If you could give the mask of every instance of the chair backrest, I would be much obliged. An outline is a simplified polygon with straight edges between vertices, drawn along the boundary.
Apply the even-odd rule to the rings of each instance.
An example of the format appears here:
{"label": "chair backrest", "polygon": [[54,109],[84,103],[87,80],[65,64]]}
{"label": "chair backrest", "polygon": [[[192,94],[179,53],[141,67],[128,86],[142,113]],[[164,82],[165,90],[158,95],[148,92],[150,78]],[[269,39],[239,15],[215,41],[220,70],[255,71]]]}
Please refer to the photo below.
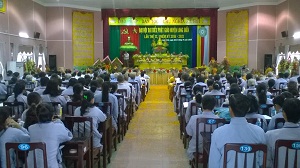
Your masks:
{"label": "chair backrest", "polygon": [[252,95],[255,96],[256,94],[256,89],[248,89],[247,93],[248,95]]}
{"label": "chair backrest", "polygon": [[11,116],[16,119],[20,118],[22,114],[25,109],[25,104],[22,102],[3,102],[4,107],[5,106],[9,106],[11,109]]}
{"label": "chair backrest", "polygon": [[279,85],[279,89],[281,89],[281,90],[285,88],[287,84],[286,82],[280,82]]}
{"label": "chair backrest", "polygon": [[[251,167],[258,167],[263,166],[261,167],[266,167],[267,151],[267,146],[264,144],[256,144],[236,143],[226,143],[224,147],[224,155],[223,168],[227,168],[228,159],[228,152],[231,151],[235,151],[235,158],[236,159],[232,160],[234,158],[230,158],[230,161],[234,161],[234,168],[243,167],[250,167],[248,162],[251,161],[252,161]],[[259,152],[263,152],[263,156],[262,165],[257,166],[258,161],[257,158],[259,158]],[[249,158],[252,157],[253,159]]]}
{"label": "chair backrest", "polygon": [[216,107],[221,107],[226,98],[226,95],[213,95],[215,98],[217,102],[216,105]]}
{"label": "chair backrest", "polygon": [[259,113],[263,115],[266,115],[271,116],[271,107],[273,107],[273,104],[260,104],[259,107]]}
{"label": "chair backrest", "polygon": [[118,113],[120,116],[124,116],[125,108],[124,109],[125,103],[125,99],[123,95],[119,94],[120,95],[114,95],[117,97],[118,103]]}
{"label": "chair backrest", "polygon": [[199,103],[192,102],[191,105],[191,116],[199,114],[198,113],[198,109],[202,107],[201,106]]}
{"label": "chair backrest", "polygon": [[62,109],[61,103],[59,102],[47,102],[50,103],[53,107],[55,111],[56,109],[56,115],[61,115],[59,114],[60,112],[59,105]]}
{"label": "chair backrest", "polygon": [[[13,154],[16,161],[16,167],[23,167],[18,161],[18,159],[28,155],[29,151],[32,151],[33,153],[33,159],[34,168],[40,168],[41,165],[37,165],[36,150],[37,149],[41,150],[42,152],[43,160],[43,164],[44,168],[48,168],[47,157],[46,148],[46,144],[42,142],[34,142],[30,143],[7,143],[5,144],[6,156],[6,162],[7,168],[11,168],[11,163],[13,162],[11,159],[11,154]],[[25,160],[25,167],[27,168],[28,166],[28,162],[26,158]],[[14,150],[12,153],[11,150]]]}
{"label": "chair backrest", "polygon": [[275,121],[275,128],[274,126],[275,129],[282,128],[285,122],[285,119],[283,118],[276,118]]}
{"label": "chair backrest", "polygon": [[118,93],[122,95],[126,98],[130,95],[127,95],[127,89],[118,89],[117,92]]}
{"label": "chair backrest", "polygon": [[66,116],[65,119],[65,124],[66,128],[67,128],[72,132],[74,136],[79,137],[83,137],[88,135],[91,136],[93,135],[93,119],[91,117],[77,116]]}
{"label": "chair backrest", "polygon": [[256,124],[257,122],[257,118],[246,118],[247,122],[252,124]]}
{"label": "chair backrest", "polygon": [[[200,135],[201,137],[200,132],[207,132],[211,133],[217,128],[224,125],[226,122],[226,120],[222,118],[197,118],[196,123],[196,153],[196,157],[194,158],[198,158],[200,153],[199,150],[199,145],[201,145],[197,142],[199,142]],[[203,124],[203,130],[200,130],[200,124]]]}
{"label": "chair backrest", "polygon": [[[299,155],[300,149],[300,139],[298,140],[277,140],[275,143],[275,149],[274,164],[274,168],[279,168],[279,166],[287,168],[290,167],[296,168],[300,166],[300,153]],[[280,149],[282,147],[286,148],[285,151],[285,152]],[[280,162],[283,161],[283,163]]]}
{"label": "chair backrest", "polygon": [[96,106],[104,113],[108,116],[112,116],[112,103],[110,102],[95,102],[95,106]]}
{"label": "chair backrest", "polygon": [[15,84],[9,84],[7,87],[7,97],[13,94],[13,91]]}
{"label": "chair backrest", "polygon": [[32,92],[33,91],[35,87],[35,83],[33,82],[26,82],[25,89],[28,91]]}
{"label": "chair backrest", "polygon": [[74,112],[76,108],[81,106],[81,102],[67,102],[67,107],[66,105],[68,115],[74,116]]}

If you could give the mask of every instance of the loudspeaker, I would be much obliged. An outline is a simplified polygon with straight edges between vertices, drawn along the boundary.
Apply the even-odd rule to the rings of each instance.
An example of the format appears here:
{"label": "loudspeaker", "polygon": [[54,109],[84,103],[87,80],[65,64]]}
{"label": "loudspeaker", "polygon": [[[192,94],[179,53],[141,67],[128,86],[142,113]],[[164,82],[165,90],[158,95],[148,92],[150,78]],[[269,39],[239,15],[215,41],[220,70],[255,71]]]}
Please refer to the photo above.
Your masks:
{"label": "loudspeaker", "polygon": [[264,68],[265,70],[270,67],[272,68],[272,54],[265,54],[264,57]]}
{"label": "loudspeaker", "polygon": [[40,33],[38,32],[34,32],[34,38],[39,39],[40,35]]}
{"label": "loudspeaker", "polygon": [[56,63],[56,55],[49,55],[49,67],[51,71],[56,71],[57,68]]}
{"label": "loudspeaker", "polygon": [[283,38],[288,37],[288,31],[282,31],[281,34]]}

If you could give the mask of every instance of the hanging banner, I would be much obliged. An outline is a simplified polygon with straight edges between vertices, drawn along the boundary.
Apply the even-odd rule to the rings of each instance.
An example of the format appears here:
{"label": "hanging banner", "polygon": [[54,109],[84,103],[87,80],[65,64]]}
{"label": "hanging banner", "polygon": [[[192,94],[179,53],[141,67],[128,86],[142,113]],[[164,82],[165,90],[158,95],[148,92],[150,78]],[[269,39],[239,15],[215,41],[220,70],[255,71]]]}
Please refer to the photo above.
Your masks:
{"label": "hanging banner", "polygon": [[6,0],[0,0],[0,11],[1,13],[5,13],[6,11]]}
{"label": "hanging banner", "polygon": [[92,12],[88,12],[74,11],[73,14],[72,30],[73,44],[73,66],[89,66],[93,64],[94,62],[94,16]]}
{"label": "hanging banner", "polygon": [[130,17],[120,17],[122,18],[114,17],[109,17],[109,25],[112,26],[146,26],[165,25],[191,25],[210,25],[210,17],[199,17],[201,18],[195,17],[151,17],[134,17],[136,18]]}
{"label": "hanging banner", "polygon": [[243,10],[239,11],[235,11],[229,12],[227,13],[226,22],[226,55],[231,65],[237,65],[241,66],[244,65],[248,65],[248,22],[249,18],[247,10]]}

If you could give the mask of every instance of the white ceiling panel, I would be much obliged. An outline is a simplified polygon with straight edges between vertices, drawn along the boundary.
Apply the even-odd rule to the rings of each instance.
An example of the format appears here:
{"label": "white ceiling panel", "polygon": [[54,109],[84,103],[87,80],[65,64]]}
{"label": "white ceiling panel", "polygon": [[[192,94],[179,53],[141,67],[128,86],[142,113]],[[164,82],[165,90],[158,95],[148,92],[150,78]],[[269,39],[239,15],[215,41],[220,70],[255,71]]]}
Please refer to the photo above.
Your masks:
{"label": "white ceiling panel", "polygon": [[85,9],[92,9],[96,10],[107,9],[113,9],[111,8],[122,9],[129,8],[133,9],[142,8],[152,9],[173,8],[218,8],[222,9],[229,8],[227,9],[233,8],[249,6],[256,5],[274,5],[285,0],[33,0],[46,6],[63,6],[80,8]]}

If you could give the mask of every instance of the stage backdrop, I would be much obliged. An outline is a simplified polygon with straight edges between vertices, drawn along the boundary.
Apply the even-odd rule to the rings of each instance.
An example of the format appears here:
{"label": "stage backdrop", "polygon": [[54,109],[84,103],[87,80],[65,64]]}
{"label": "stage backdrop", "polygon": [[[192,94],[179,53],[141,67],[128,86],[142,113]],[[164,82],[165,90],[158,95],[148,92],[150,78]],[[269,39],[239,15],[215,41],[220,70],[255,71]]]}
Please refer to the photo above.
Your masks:
{"label": "stage backdrop", "polygon": [[72,28],[73,48],[73,66],[76,67],[80,67],[89,66],[93,64],[94,62],[94,16],[92,12],[88,12],[74,11],[73,14]]}
{"label": "stage backdrop", "polygon": [[164,41],[167,41],[169,45],[168,50],[170,53],[174,53],[179,54],[181,51],[183,55],[184,54],[189,55],[188,66],[191,67],[200,66],[203,64],[208,64],[209,60],[209,46],[210,18],[208,17],[199,18],[195,17],[179,18],[181,17],[152,17],[154,18],[146,17],[137,17],[134,19],[130,17],[122,18],[116,18],[114,17],[109,19],[110,50],[109,55],[111,59],[121,56],[120,46],[127,42],[128,37],[130,37],[132,43],[139,49],[134,53],[138,53],[147,54],[145,53],[153,54],[151,44],[154,39],[156,43],[159,37]]}
{"label": "stage backdrop", "polygon": [[239,10],[241,11],[236,11],[228,12],[227,14],[226,21],[227,19],[226,28],[226,55],[231,65],[248,65],[248,22],[249,18],[247,10]]}

